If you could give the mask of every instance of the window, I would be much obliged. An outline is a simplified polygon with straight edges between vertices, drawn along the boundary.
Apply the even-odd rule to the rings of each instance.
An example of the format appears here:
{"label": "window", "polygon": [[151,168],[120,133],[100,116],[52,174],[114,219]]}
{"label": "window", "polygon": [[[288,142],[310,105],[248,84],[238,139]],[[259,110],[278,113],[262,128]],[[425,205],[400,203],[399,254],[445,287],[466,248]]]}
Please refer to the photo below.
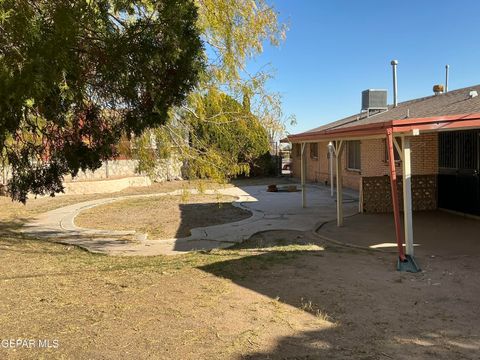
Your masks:
{"label": "window", "polygon": [[[388,150],[388,148],[386,140],[384,138],[384,149],[385,147],[384,161],[387,162],[389,161]],[[396,162],[400,162],[401,160],[400,154],[398,151],[396,146],[394,144],[394,158]],[[402,147],[402,139],[400,138],[396,138],[396,140],[399,146]]]}
{"label": "window", "polygon": [[480,169],[480,131],[476,130],[466,131],[444,132],[439,133],[439,167],[449,169],[470,169],[468,170]]}
{"label": "window", "polygon": [[348,158],[347,168],[353,170],[361,170],[361,158],[360,145],[360,141],[348,141],[347,144],[347,160]]}
{"label": "window", "polygon": [[293,146],[293,151],[294,157],[300,157],[301,155],[301,144],[297,143],[294,143]]}
{"label": "window", "polygon": [[318,159],[318,143],[310,143],[309,148],[310,146],[310,157],[313,159]]}

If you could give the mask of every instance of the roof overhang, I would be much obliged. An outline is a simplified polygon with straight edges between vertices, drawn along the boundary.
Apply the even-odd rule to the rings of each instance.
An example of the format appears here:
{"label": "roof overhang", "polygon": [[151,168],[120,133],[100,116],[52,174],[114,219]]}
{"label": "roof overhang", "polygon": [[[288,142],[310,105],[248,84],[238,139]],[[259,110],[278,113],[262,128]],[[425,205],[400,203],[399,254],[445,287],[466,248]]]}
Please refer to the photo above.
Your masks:
{"label": "roof overhang", "polygon": [[473,113],[471,114],[464,114],[448,116],[442,116],[422,118],[411,118],[381,122],[377,123],[321,130],[301,133],[288,136],[288,140],[293,143],[304,142],[332,141],[337,140],[349,140],[375,138],[384,138],[388,128],[392,129],[394,134],[403,135],[415,134],[419,132],[432,132],[449,131],[467,129],[480,128],[480,113]]}

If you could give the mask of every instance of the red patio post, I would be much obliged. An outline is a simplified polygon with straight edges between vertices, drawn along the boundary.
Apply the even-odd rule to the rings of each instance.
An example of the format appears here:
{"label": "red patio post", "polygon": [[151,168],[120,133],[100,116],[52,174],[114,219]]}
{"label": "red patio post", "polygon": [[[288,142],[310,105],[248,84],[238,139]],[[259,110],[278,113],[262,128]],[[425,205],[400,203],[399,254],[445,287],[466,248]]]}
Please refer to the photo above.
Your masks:
{"label": "red patio post", "polygon": [[392,201],[394,216],[396,236],[397,243],[399,256],[400,261],[405,261],[406,259],[404,252],[403,245],[404,242],[400,219],[400,213],[398,195],[397,181],[397,177],[395,165],[394,153],[393,134],[393,128],[387,128],[386,133],[388,152],[389,161],[390,179],[391,187]]}

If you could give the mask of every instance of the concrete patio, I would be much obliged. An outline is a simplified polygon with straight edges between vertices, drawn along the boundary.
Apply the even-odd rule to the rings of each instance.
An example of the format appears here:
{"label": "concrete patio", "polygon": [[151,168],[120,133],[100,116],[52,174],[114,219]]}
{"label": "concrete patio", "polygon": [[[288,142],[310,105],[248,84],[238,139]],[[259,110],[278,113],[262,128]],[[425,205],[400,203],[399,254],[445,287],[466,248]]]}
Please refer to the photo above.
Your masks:
{"label": "concrete patio", "polygon": [[[79,203],[50,211],[25,225],[21,231],[27,236],[44,238],[52,241],[79,246],[91,251],[113,255],[145,255],[174,254],[197,250],[208,250],[218,248],[226,248],[246,240],[256,233],[271,230],[316,231],[323,239],[365,248],[396,253],[396,241],[392,214],[358,214],[358,203],[355,192],[346,191],[343,206],[346,218],[343,227],[336,226],[336,200],[330,196],[330,189],[324,186],[311,184],[306,187],[307,207],[302,208],[302,192],[266,192],[266,185],[223,188],[216,191],[206,191],[207,194],[220,194],[233,196],[238,199],[232,204],[252,212],[252,217],[236,222],[192,229],[190,237],[167,239],[149,239],[147,235],[133,231],[111,231],[81,228],[75,225],[75,217],[83,210],[117,201],[133,198],[181,195],[181,191],[144,195],[135,195],[112,198],[105,198]],[[415,251],[417,256],[436,255],[443,256],[480,255],[480,220],[465,217],[442,211],[431,211],[414,213],[414,229]],[[190,189],[191,194],[197,193],[197,189]],[[137,241],[124,240],[128,237]]]}
{"label": "concrete patio", "polygon": [[[413,217],[414,243],[415,254],[419,256],[447,256],[480,255],[480,220],[440,210],[436,211],[414,212]],[[318,234],[336,241],[366,248],[396,252],[396,245],[393,214],[358,214],[346,219],[343,227],[338,228],[334,222],[326,223],[318,230]]]}

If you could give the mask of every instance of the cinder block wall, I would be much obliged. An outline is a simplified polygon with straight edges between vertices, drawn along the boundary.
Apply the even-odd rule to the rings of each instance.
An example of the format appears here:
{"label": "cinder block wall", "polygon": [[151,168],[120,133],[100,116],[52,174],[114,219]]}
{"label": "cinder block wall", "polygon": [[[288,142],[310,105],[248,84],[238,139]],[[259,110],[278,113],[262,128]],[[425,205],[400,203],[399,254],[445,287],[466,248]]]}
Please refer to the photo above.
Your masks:
{"label": "cinder block wall", "polygon": [[[143,176],[146,174],[140,174],[137,172],[138,160],[124,159],[117,160],[112,160],[103,163],[101,167],[93,172],[92,171],[80,172],[73,180],[70,176],[66,177],[65,182],[91,180],[99,180],[123,177]],[[182,172],[183,162],[173,156],[169,159],[159,160],[154,172],[153,180],[159,182],[169,180],[182,179]]]}
{"label": "cinder block wall", "polygon": [[120,160],[110,160],[107,162],[104,161],[99,169],[92,171],[89,170],[84,172],[80,171],[77,176],[73,179],[69,176],[65,179],[68,183],[69,181],[86,180],[98,180],[117,177],[137,176],[136,169],[138,164],[138,160],[130,160],[122,159]]}

